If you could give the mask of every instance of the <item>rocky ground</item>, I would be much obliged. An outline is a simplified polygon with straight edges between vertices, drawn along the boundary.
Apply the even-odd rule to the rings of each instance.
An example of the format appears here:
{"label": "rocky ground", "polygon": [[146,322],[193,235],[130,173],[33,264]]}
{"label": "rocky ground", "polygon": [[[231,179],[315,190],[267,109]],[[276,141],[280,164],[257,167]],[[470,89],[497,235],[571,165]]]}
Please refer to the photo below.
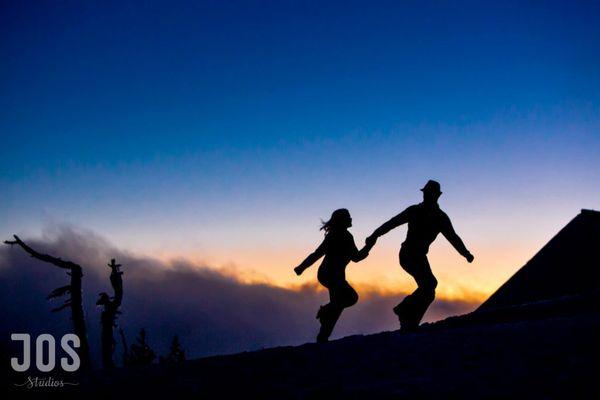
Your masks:
{"label": "rocky ground", "polygon": [[243,396],[247,398],[361,398],[386,397],[502,398],[525,396],[536,398],[589,398],[599,391],[597,382],[599,352],[600,313],[590,311],[585,313],[509,322],[486,323],[436,327],[430,326],[417,333],[405,334],[395,331],[366,336],[352,336],[323,345],[308,344],[296,347],[283,347],[234,355],[193,360],[177,367],[154,366],[145,368],[117,370],[111,373],[98,373],[84,380],[81,386],[72,390],[79,393],[115,395],[170,395],[195,394],[208,396]]}
{"label": "rocky ground", "polygon": [[600,354],[600,303],[597,296],[545,304],[482,315],[474,314],[453,318],[423,327],[419,332],[406,334],[396,331],[364,336],[351,336],[323,345],[310,344],[294,347],[282,347],[231,355],[191,360],[174,367],[159,365],[136,368],[122,368],[109,372],[98,371],[86,376],[77,376],[78,386],[28,389],[9,384],[22,378],[8,376],[9,398],[50,392],[76,398],[158,398],[167,396],[205,398],[276,398],[280,399],[323,398],[518,398],[592,398],[598,395],[598,362]]}

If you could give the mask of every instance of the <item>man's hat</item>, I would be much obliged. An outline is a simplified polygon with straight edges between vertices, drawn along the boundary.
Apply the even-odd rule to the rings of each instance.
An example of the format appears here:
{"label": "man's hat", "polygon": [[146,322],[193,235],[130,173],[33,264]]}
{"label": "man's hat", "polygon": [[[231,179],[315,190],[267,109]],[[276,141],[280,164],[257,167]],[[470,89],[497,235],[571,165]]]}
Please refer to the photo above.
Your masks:
{"label": "man's hat", "polygon": [[440,185],[438,182],[430,179],[422,189],[420,189],[421,191],[426,192],[437,194],[442,194]]}

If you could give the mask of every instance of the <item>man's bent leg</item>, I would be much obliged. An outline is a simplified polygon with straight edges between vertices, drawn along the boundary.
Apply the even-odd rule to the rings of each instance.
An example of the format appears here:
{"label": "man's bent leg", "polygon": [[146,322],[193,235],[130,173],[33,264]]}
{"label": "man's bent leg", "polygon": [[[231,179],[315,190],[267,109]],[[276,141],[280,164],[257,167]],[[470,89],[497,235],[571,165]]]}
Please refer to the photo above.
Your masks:
{"label": "man's bent leg", "polygon": [[401,325],[402,331],[411,331],[417,328],[426,310],[433,301],[435,297],[435,289],[437,282],[431,271],[426,255],[415,255],[401,250],[400,259],[401,265],[405,271],[409,273],[415,280],[418,287],[413,293],[405,297],[403,301],[394,308],[394,312],[398,315]]}
{"label": "man's bent leg", "polygon": [[412,317],[417,326],[419,325],[425,313],[435,298],[435,290],[437,286],[437,281],[432,272],[430,266],[426,257],[425,257],[416,274],[414,274],[415,280],[417,281],[418,287],[414,294],[415,300],[413,307],[413,313]]}

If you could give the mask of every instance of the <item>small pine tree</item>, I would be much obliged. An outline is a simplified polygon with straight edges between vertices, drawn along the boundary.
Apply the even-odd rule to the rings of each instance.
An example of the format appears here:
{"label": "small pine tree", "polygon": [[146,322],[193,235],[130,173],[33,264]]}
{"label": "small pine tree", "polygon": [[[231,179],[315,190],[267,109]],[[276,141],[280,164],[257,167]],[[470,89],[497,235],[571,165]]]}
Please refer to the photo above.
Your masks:
{"label": "small pine tree", "polygon": [[171,365],[180,363],[185,361],[185,350],[181,346],[177,335],[175,335],[171,345],[169,354],[165,357],[160,357],[160,363],[167,364]]}
{"label": "small pine tree", "polygon": [[128,360],[128,364],[133,366],[144,365],[148,365],[152,364],[156,357],[155,352],[151,349],[146,340],[146,331],[142,328],[137,338],[136,339],[136,343],[132,344],[129,354]]}

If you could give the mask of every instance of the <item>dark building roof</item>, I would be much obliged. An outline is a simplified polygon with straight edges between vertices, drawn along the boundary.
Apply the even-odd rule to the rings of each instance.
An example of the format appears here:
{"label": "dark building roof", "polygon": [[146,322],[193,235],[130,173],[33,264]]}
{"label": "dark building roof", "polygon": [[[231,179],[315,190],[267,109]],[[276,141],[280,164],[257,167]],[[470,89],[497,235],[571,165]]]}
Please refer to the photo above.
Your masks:
{"label": "dark building roof", "polygon": [[477,311],[485,311],[498,308],[507,307],[580,294],[600,289],[600,212],[591,210],[583,210],[561,230],[528,262],[479,307]]}

